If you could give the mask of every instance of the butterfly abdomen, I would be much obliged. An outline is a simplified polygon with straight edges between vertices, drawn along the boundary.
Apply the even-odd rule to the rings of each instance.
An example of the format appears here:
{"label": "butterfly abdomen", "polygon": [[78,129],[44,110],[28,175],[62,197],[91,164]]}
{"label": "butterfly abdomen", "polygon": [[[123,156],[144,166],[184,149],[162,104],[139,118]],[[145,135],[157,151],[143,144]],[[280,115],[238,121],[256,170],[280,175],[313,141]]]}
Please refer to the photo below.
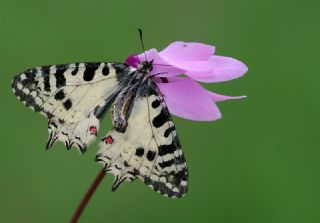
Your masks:
{"label": "butterfly abdomen", "polygon": [[112,109],[112,121],[113,125],[117,131],[124,133],[127,127],[127,121],[130,115],[131,110],[134,103],[134,100],[137,95],[137,93],[142,84],[143,84],[144,78],[142,74],[138,72],[135,72],[130,75],[125,76],[127,84],[126,82],[126,84],[119,83],[123,86],[121,90],[117,96],[114,102]]}

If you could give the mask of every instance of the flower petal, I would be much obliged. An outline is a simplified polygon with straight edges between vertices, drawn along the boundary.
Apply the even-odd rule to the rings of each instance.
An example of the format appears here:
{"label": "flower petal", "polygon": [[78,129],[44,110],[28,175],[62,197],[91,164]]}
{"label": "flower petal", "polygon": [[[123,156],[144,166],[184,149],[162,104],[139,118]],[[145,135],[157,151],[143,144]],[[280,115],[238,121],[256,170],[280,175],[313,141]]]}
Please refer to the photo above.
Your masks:
{"label": "flower petal", "polygon": [[200,85],[191,79],[189,78],[170,77],[166,79],[168,79],[169,83],[162,83],[156,80],[158,86],[164,97],[165,102],[168,107],[170,113],[181,117],[187,119],[199,121],[209,121],[216,120],[221,118],[221,114],[218,108],[215,104],[212,99],[212,95]]}
{"label": "flower petal", "polygon": [[230,80],[241,77],[243,75],[248,71],[248,69],[246,65],[240,61],[229,57],[219,56],[213,56],[209,58],[211,63],[212,68],[211,68],[210,72],[201,72],[187,71],[186,74],[193,79],[198,81],[205,82],[221,82]]}
{"label": "flower petal", "polygon": [[216,102],[224,101],[228,100],[243,99],[247,97],[245,96],[230,96],[222,95],[208,91],[209,95],[210,94],[213,101]]}
{"label": "flower petal", "polygon": [[151,49],[147,51],[146,50],[144,55],[144,53],[138,55],[139,61],[141,62],[146,60],[146,56],[149,61],[153,60],[153,69],[150,75],[156,75],[160,77],[165,77],[176,76],[184,73],[186,71],[177,68],[173,66],[166,61],[161,57],[156,49]]}
{"label": "flower petal", "polygon": [[161,57],[165,57],[169,59],[169,60],[180,61],[204,61],[208,60],[214,53],[216,47],[200,43],[184,42],[174,42],[162,51],[160,53]]}
{"label": "flower petal", "polygon": [[186,72],[190,72],[207,73],[211,71],[212,67],[212,63],[209,61],[181,61],[168,58],[163,56],[162,59],[167,63],[181,70],[183,70]]}
{"label": "flower petal", "polygon": [[162,74],[158,76],[169,76],[167,77],[177,76],[186,73],[186,71],[199,72],[209,72],[212,68],[212,64],[207,57],[206,61],[182,61],[177,58],[172,58],[160,55],[155,48],[150,50],[146,51],[146,55],[142,54],[138,55],[139,61],[145,61],[147,56],[148,61],[153,60],[153,69],[151,73],[150,74],[152,75],[162,73]]}

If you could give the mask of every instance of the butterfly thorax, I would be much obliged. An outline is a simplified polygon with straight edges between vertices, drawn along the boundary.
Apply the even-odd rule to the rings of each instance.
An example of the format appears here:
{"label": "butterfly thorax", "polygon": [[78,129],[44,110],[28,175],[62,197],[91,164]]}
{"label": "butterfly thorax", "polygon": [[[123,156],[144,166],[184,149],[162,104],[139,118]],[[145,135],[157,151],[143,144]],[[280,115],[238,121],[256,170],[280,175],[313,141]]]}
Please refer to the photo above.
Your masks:
{"label": "butterfly thorax", "polygon": [[137,71],[141,72],[142,74],[146,74],[148,75],[153,69],[153,60],[149,61],[144,61],[140,64],[139,65]]}

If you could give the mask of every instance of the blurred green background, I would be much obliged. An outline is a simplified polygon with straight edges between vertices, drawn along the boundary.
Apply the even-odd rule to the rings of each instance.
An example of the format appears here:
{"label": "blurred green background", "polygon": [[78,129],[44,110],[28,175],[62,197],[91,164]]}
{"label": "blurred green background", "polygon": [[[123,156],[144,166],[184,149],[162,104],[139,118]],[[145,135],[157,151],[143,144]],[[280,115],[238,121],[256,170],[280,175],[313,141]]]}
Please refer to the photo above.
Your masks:
{"label": "blurred green background", "polygon": [[[85,61],[123,61],[129,54],[141,51],[137,28],[143,28],[146,48],[156,48],[160,50],[170,43],[177,40],[202,42],[217,46],[216,54],[231,56],[247,64],[249,71],[243,78],[230,82],[204,85],[210,90],[231,95],[247,95],[248,99],[219,103],[224,118],[215,122],[200,123],[174,118],[188,163],[190,174],[190,190],[186,197],[177,201],[162,197],[138,181],[125,184],[114,194],[110,190],[113,179],[111,175],[107,176],[84,212],[80,222],[196,222],[239,223],[320,223],[320,158],[319,137],[320,127],[319,74],[320,2],[315,0],[282,0],[258,1],[254,0],[142,1],[120,1],[94,0],[90,1],[70,0],[44,1],[36,0],[22,1],[16,0],[8,1],[0,0],[0,96],[1,100],[0,209],[0,222],[67,222],[93,179],[102,167],[93,161],[98,144],[91,145],[88,152],[81,157],[75,149],[68,152],[60,142],[49,151],[44,150],[47,137],[47,123],[46,119],[26,108],[16,99],[11,90],[11,81],[14,75],[28,68],[40,65]],[[111,126],[107,117],[103,122],[102,133]]]}

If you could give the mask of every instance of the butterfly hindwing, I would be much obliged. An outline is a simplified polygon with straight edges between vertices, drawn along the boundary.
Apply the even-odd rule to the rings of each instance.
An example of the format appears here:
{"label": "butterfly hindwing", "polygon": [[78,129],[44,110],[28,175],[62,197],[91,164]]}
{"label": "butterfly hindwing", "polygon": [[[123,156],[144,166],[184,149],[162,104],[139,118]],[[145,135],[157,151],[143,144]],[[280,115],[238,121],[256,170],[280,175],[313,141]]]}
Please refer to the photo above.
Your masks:
{"label": "butterfly hindwing", "polygon": [[88,117],[76,123],[64,122],[56,118],[51,118],[48,124],[48,130],[49,134],[48,141],[46,145],[46,149],[49,149],[56,141],[60,141],[64,142],[67,149],[70,149],[74,145],[81,151],[79,152],[84,152],[89,144],[96,139],[99,126],[99,118],[98,120],[92,112]]}
{"label": "butterfly hindwing", "polygon": [[46,116],[49,120],[49,124],[48,128],[49,134],[49,139],[47,145],[48,149],[57,140],[64,142],[69,149],[74,144],[83,152],[88,144],[95,138],[99,125],[99,121],[107,108],[111,104],[121,87],[119,83],[119,77],[122,75],[127,75],[131,68],[125,65],[116,63],[77,63],[71,64],[46,66],[30,69],[16,76],[12,83],[12,88],[18,99],[33,110]]}
{"label": "butterfly hindwing", "polygon": [[124,132],[120,132],[114,129],[108,132],[107,136],[102,139],[97,157],[97,160],[105,165],[105,170],[109,171],[115,175],[115,181],[113,185],[113,191],[124,181],[131,181],[139,177],[143,182],[158,192],[166,196],[173,197],[182,197],[187,191],[188,172],[186,164],[175,128],[162,96],[155,85],[149,86],[149,94],[144,96],[138,95],[133,102],[132,109],[128,121],[128,126]]}

